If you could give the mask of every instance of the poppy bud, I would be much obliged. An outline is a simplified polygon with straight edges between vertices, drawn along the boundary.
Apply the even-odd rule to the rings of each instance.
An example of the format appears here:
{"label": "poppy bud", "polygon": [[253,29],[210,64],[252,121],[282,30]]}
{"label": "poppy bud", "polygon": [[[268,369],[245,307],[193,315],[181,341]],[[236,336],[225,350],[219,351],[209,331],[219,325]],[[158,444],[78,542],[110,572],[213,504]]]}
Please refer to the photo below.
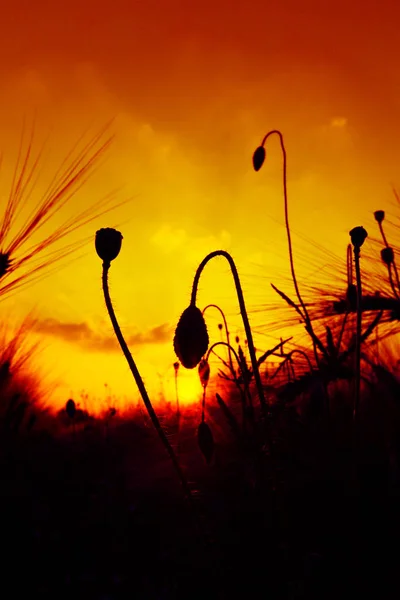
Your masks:
{"label": "poppy bud", "polygon": [[382,261],[388,266],[389,266],[393,263],[394,259],[394,253],[392,248],[390,247],[386,247],[382,249],[381,254]]}
{"label": "poppy bud", "polygon": [[199,364],[198,371],[201,383],[201,384],[205,389],[207,387],[210,375],[210,367],[208,361],[204,359],[202,359]]}
{"label": "poppy bud", "polygon": [[209,340],[206,324],[201,311],[195,305],[190,305],[182,314],[177,325],[173,343],[175,352],[180,361],[185,368],[190,369],[194,368],[199,364],[202,358],[206,353],[208,348]]}
{"label": "poppy bud", "polygon": [[350,307],[355,308],[357,304],[357,288],[355,284],[349,284],[347,288],[346,294],[347,300],[350,306]]}
{"label": "poppy bud", "polygon": [[112,228],[102,228],[96,232],[95,245],[96,251],[98,255],[104,262],[109,263],[117,257],[120,251],[123,237],[120,232]]}
{"label": "poppy bud", "polygon": [[385,217],[385,212],[382,210],[377,210],[379,211],[375,211],[374,214],[375,219],[379,224],[382,223]]}
{"label": "poppy bud", "polygon": [[263,146],[259,146],[255,151],[252,158],[253,162],[253,167],[256,172],[259,171],[263,164],[266,156],[266,152],[264,147]]}
{"label": "poppy bud", "polygon": [[367,232],[364,227],[360,226],[354,228],[349,232],[353,246],[360,249],[368,235]]}

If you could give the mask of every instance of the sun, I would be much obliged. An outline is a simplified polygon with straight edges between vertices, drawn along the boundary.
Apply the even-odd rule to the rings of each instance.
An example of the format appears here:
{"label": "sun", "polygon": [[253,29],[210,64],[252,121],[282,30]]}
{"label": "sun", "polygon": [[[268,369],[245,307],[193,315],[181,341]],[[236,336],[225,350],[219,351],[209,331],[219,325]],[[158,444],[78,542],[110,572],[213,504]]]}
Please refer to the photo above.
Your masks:
{"label": "sun", "polygon": [[[177,388],[179,401],[180,405],[184,405],[186,406],[195,404],[201,400],[203,392],[199,377],[197,368],[193,369],[186,369],[180,365],[177,376]],[[168,401],[176,397],[175,378],[173,375],[168,382]]]}

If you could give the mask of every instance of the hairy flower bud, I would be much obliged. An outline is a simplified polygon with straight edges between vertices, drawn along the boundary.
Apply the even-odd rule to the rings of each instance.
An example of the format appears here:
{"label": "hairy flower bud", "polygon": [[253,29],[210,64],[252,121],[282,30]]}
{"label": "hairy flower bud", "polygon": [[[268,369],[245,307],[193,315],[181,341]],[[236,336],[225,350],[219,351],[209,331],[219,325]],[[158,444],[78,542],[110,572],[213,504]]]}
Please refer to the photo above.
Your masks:
{"label": "hairy flower bud", "polygon": [[351,241],[354,247],[360,249],[363,244],[368,235],[368,234],[364,227],[360,226],[354,228],[349,232],[351,239]]}
{"label": "hairy flower bud", "polygon": [[346,294],[346,298],[349,304],[352,309],[355,309],[357,304],[357,288],[355,284],[349,284],[347,288]]}
{"label": "hairy flower bud", "polygon": [[265,160],[266,154],[265,148],[263,146],[259,146],[254,152],[252,160],[253,162],[253,167],[256,172],[259,171],[263,164]]}
{"label": "hairy flower bud", "polygon": [[382,249],[381,254],[382,261],[388,266],[389,266],[393,263],[394,259],[394,252],[392,248],[390,247],[386,247]]}
{"label": "hairy flower bud", "polygon": [[195,305],[190,305],[182,314],[177,325],[173,343],[175,352],[181,363],[186,368],[191,369],[197,366],[200,362],[202,358],[206,353],[208,348],[209,340],[206,324],[201,311]]}
{"label": "hairy flower bud", "polygon": [[117,257],[121,249],[123,236],[120,232],[112,228],[102,228],[96,232],[95,242],[95,246],[97,254],[104,262],[109,263]]}
{"label": "hairy flower bud", "polygon": [[377,210],[379,211],[375,211],[374,214],[375,219],[379,224],[382,223],[385,217],[385,212],[382,210]]}
{"label": "hairy flower bud", "polygon": [[201,385],[205,388],[207,387],[210,375],[210,367],[208,361],[204,359],[202,359],[199,364],[198,369]]}

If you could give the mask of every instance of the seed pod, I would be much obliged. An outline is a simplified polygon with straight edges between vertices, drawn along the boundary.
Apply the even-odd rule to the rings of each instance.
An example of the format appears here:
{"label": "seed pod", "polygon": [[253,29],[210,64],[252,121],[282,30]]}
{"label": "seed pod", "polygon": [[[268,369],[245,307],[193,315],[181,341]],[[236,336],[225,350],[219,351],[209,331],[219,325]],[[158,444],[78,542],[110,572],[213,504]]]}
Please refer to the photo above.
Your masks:
{"label": "seed pod", "polygon": [[197,366],[200,362],[202,358],[206,353],[208,348],[209,340],[206,324],[201,311],[195,305],[190,305],[182,314],[177,325],[173,343],[175,352],[181,363],[186,369],[191,369]]}
{"label": "seed pod", "polygon": [[76,407],[75,403],[73,399],[69,399],[66,404],[66,411],[69,418],[73,419],[76,413]]}
{"label": "seed pod", "polygon": [[385,217],[385,212],[382,210],[377,210],[379,211],[375,211],[374,214],[375,219],[379,224],[382,223]]}
{"label": "seed pod", "polygon": [[349,232],[351,239],[351,241],[354,247],[360,249],[363,244],[368,235],[368,234],[364,227],[360,226],[354,228]]}
{"label": "seed pod", "polygon": [[253,167],[256,172],[259,171],[263,164],[265,160],[266,154],[265,148],[262,146],[258,146],[254,152],[252,160],[253,162]]}
{"label": "seed pod", "polygon": [[205,389],[207,387],[210,375],[210,367],[208,361],[204,359],[202,359],[199,364],[198,371],[201,383],[201,384]]}
{"label": "seed pod", "polygon": [[394,252],[392,248],[390,247],[386,247],[382,249],[381,254],[382,261],[388,266],[389,266],[393,263],[394,259]]}
{"label": "seed pod", "polygon": [[198,430],[198,444],[200,449],[206,460],[207,464],[210,464],[214,453],[214,441],[212,433],[210,427],[204,421],[199,424]]}
{"label": "seed pod", "polygon": [[104,262],[109,263],[117,257],[120,251],[123,237],[119,231],[111,228],[102,228],[96,232],[95,242],[95,246],[97,254]]}

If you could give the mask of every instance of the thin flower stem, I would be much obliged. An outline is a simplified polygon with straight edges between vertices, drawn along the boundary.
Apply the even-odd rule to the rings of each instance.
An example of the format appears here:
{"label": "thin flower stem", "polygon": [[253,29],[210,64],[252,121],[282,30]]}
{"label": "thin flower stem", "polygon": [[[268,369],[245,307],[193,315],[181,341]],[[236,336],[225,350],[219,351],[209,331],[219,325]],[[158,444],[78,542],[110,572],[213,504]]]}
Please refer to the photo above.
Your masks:
{"label": "thin flower stem", "polygon": [[306,306],[301,296],[294,267],[293,251],[292,246],[290,227],[289,223],[288,208],[287,177],[287,156],[282,133],[278,130],[271,130],[265,135],[261,145],[264,147],[267,140],[271,135],[275,134],[279,137],[283,158],[283,185],[284,199],[285,221],[288,242],[290,266],[292,278],[298,300],[303,312],[303,316],[306,326],[310,333],[312,339],[314,352],[317,365],[319,364],[319,360],[312,323]]}
{"label": "thin flower stem", "polygon": [[204,423],[205,419],[205,413],[206,395],[206,390],[207,386],[203,386],[203,390],[202,405],[202,411],[201,422]]}
{"label": "thin flower stem", "polygon": [[355,392],[353,418],[356,420],[358,413],[360,397],[361,364],[361,346],[362,324],[362,294],[361,281],[360,258],[360,248],[356,246],[354,248],[355,265],[357,288],[357,311],[356,334],[355,361]]}
{"label": "thin flower stem", "polygon": [[110,266],[109,262],[103,261],[102,280],[103,291],[106,305],[114,331],[137,385],[148,413],[157,432],[169,455],[180,480],[184,491],[188,499],[192,502],[192,494],[184,474],[180,466],[174,451],[161,425],[152,405],[143,381],[132,356],[125,341],[117,320],[115,314],[110,296],[108,282],[108,274]]}
{"label": "thin flower stem", "polygon": [[210,308],[214,308],[218,310],[220,313],[223,320],[226,336],[226,338],[228,349],[229,364],[233,376],[235,374],[233,366],[232,355],[232,348],[230,344],[230,340],[228,328],[226,318],[224,313],[221,308],[217,305],[213,304],[209,304],[203,309],[202,314],[204,315],[205,311]]}
{"label": "thin flower stem", "polygon": [[244,326],[250,354],[255,381],[261,406],[264,412],[268,411],[264,394],[256,357],[254,344],[251,330],[246,308],[242,289],[238,273],[233,259],[227,251],[217,250],[206,256],[200,264],[196,272],[192,288],[191,301],[191,305],[195,307],[199,281],[202,272],[207,263],[213,258],[219,256],[225,257],[230,266],[235,285],[242,318]]}

